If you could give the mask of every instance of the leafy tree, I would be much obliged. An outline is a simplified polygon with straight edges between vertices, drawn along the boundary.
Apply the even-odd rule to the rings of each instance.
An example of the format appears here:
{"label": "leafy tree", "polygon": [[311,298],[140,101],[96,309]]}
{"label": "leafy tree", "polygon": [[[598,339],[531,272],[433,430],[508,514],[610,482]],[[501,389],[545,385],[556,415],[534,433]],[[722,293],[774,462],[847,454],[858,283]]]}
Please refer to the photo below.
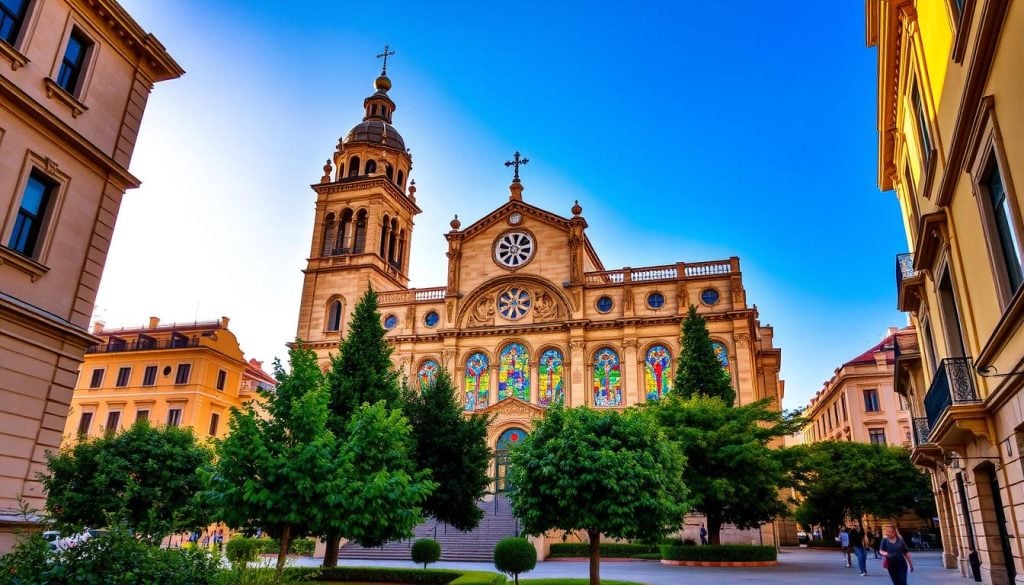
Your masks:
{"label": "leafy tree", "polygon": [[772,442],[799,429],[803,421],[769,409],[768,399],[738,407],[730,406],[720,398],[700,395],[684,398],[677,394],[672,394],[650,407],[655,414],[666,436],[679,446],[687,460],[686,483],[692,492],[694,509],[706,516],[709,544],[719,545],[722,524],[731,523],[741,528],[753,528],[787,511],[787,505],[779,499],[779,488],[790,484],[784,452],[770,447]]}
{"label": "leafy tree", "polygon": [[493,556],[495,566],[500,572],[513,575],[515,585],[519,585],[519,574],[531,571],[536,567],[537,553],[533,545],[525,538],[510,538],[503,539],[497,543]]}
{"label": "leafy tree", "polygon": [[483,511],[476,503],[482,498],[491,480],[488,474],[491,453],[486,443],[487,429],[490,419],[487,415],[464,416],[462,408],[456,399],[456,389],[447,370],[441,368],[434,383],[420,389],[419,393],[405,388],[404,412],[412,425],[415,442],[414,456],[419,468],[431,470],[431,479],[439,485],[424,504],[424,512],[462,531],[473,530],[483,517]]}
{"label": "leafy tree", "polygon": [[599,585],[599,547],[602,533],[612,538],[655,539],[679,527],[689,506],[686,500],[688,492],[682,478],[683,458],[674,443],[667,441],[650,414],[633,408],[623,412],[594,410],[584,407],[568,409],[556,406],[549,409],[546,417],[537,423],[534,432],[511,450],[509,477],[511,503],[527,534],[538,535],[550,530],[586,531],[589,541],[591,585]]}
{"label": "leafy tree", "polygon": [[422,564],[425,570],[428,564],[436,562],[440,558],[441,552],[441,547],[437,541],[429,538],[421,538],[415,541],[411,549],[411,557],[413,561],[418,564]]}
{"label": "leafy tree", "polygon": [[342,504],[346,469],[335,436],[327,427],[327,394],[323,386],[323,376],[313,351],[298,344],[289,351],[290,371],[286,372],[279,361],[275,361],[274,368],[278,384],[275,390],[261,392],[268,417],[260,417],[250,403],[243,410],[233,409],[229,423],[230,433],[217,444],[218,462],[212,480],[211,494],[219,509],[219,517],[233,528],[263,528],[280,539],[277,567],[279,574],[283,569],[290,540],[316,531],[330,520],[333,508]]}
{"label": "leafy tree", "polygon": [[802,499],[794,514],[798,521],[806,525],[820,524],[826,536],[834,535],[847,518],[858,518],[866,514],[882,517],[895,517],[909,509],[918,510],[930,514],[935,507],[928,476],[913,466],[906,450],[898,447],[843,441],[825,441],[793,448],[797,458],[793,473],[796,488]]}
{"label": "leafy tree", "polygon": [[685,398],[697,395],[718,397],[730,407],[735,403],[736,395],[728,373],[722,366],[714,351],[704,318],[699,315],[695,306],[691,305],[682,326],[682,349],[680,353],[674,382],[676,391]]}
{"label": "leafy tree", "polygon": [[97,527],[120,523],[147,540],[158,542],[168,534],[196,529],[209,524],[209,515],[197,498],[204,488],[203,477],[211,466],[212,450],[198,443],[190,428],[150,426],[145,420],[119,433],[79,441],[48,455],[48,474],[41,477],[48,495],[46,510],[62,531],[75,532],[86,526]]}

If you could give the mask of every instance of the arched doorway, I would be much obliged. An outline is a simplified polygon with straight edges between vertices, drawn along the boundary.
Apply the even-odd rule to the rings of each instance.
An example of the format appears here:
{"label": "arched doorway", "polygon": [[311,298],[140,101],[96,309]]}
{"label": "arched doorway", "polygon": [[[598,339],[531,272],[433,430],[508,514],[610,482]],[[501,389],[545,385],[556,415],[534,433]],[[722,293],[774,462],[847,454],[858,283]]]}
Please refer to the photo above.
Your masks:
{"label": "arched doorway", "polygon": [[529,434],[524,430],[518,427],[514,427],[505,430],[499,437],[496,443],[495,450],[494,476],[495,494],[504,493],[507,489],[507,475],[509,460],[509,447],[523,440]]}

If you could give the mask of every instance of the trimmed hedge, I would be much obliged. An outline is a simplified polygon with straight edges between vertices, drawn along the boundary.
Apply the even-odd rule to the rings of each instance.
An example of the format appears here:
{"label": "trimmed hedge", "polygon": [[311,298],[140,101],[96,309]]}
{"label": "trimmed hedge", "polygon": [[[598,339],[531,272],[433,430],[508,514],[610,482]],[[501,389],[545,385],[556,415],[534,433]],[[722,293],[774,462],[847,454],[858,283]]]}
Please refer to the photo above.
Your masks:
{"label": "trimmed hedge", "polygon": [[232,564],[243,564],[255,561],[260,549],[260,544],[257,539],[240,536],[236,536],[229,539],[226,545],[226,556]]}
{"label": "trimmed hedge", "polygon": [[418,564],[422,564],[425,570],[428,564],[433,563],[438,561],[441,555],[441,548],[438,542],[432,539],[426,538],[422,538],[415,541],[411,549],[411,559]]}
{"label": "trimmed hedge", "polygon": [[[599,548],[600,558],[634,558],[638,555],[645,554],[659,554],[659,545],[607,543],[600,543]],[[589,557],[589,543],[553,543],[550,548],[549,558],[564,558]]]}
{"label": "trimmed hedge", "polygon": [[[297,555],[310,556],[313,554],[315,547],[315,540],[308,538],[298,538],[290,541],[288,553]],[[280,541],[275,538],[264,538],[254,539],[257,544],[258,550],[260,554],[278,554],[280,546]]]}
{"label": "trimmed hedge", "polygon": [[662,545],[661,550],[661,558],[665,560],[680,561],[719,562],[740,562],[773,561],[777,560],[777,550],[772,546],[747,545],[689,546],[680,546]]}
{"label": "trimmed hedge", "polygon": [[503,585],[507,582],[505,576],[498,573],[482,571],[463,571],[443,569],[417,569],[378,567],[345,567],[316,568],[308,567],[297,568],[295,567],[284,569],[290,576],[306,578],[312,581],[323,581],[385,583],[406,583],[414,585]]}

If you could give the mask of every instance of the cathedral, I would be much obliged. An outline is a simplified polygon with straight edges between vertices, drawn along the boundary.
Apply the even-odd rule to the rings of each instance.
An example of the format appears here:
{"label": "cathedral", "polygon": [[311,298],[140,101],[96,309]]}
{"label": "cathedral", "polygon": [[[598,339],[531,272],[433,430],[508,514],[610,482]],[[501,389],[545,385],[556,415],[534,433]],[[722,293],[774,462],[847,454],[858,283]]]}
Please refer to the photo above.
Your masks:
{"label": "cathedral", "polygon": [[607,270],[587,235],[588,225],[579,202],[566,205],[568,216],[536,207],[524,200],[518,165],[527,162],[517,153],[507,165],[516,167],[506,202],[468,226],[453,218],[447,233],[448,281],[429,288],[409,288],[410,243],[414,217],[421,212],[410,175],[412,160],[404,140],[392,124],[395,109],[386,64],[374,83],[375,92],[364,100],[364,116],[338,144],[313,190],[316,194],[315,223],[303,285],[297,335],[325,363],[346,332],[349,315],[369,283],[378,293],[379,307],[397,368],[413,387],[432,381],[441,367],[450,371],[466,411],[494,414],[488,444],[497,450],[524,437],[550,404],[618,409],[654,400],[671,391],[679,345],[680,325],[692,303],[706,320],[716,352],[732,379],[739,404],[770,397],[778,409],[785,389],[779,374],[781,350],[773,346],[773,328],[761,325],[756,306],[748,305],[738,258]]}

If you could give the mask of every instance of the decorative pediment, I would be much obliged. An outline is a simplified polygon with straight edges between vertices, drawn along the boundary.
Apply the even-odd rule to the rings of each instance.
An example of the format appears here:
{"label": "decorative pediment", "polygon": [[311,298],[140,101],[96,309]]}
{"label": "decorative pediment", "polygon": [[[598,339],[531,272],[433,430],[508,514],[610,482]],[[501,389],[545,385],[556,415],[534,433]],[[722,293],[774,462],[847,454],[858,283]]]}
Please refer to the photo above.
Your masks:
{"label": "decorative pediment", "polygon": [[[467,295],[459,310],[457,321],[467,328],[489,327],[502,325],[531,324],[560,321],[571,315],[570,301],[563,291],[544,278],[527,274],[511,274],[494,278]],[[509,306],[509,302],[515,302],[519,308],[512,312]]]}
{"label": "decorative pediment", "polygon": [[544,417],[545,409],[527,402],[515,397],[510,397],[490,406],[475,412],[494,415],[497,421],[508,418],[521,419],[535,419]]}

